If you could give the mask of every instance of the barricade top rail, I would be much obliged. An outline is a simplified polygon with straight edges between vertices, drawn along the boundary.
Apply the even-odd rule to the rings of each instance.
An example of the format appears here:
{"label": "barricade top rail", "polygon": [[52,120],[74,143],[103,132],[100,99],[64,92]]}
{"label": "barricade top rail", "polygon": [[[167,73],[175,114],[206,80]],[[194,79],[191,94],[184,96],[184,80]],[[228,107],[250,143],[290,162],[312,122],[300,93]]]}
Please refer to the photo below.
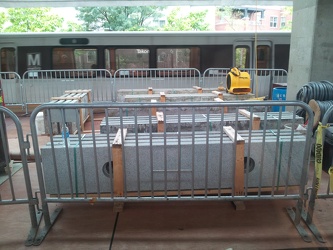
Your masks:
{"label": "barricade top rail", "polygon": [[308,118],[310,123],[312,122],[314,115],[311,108],[305,103],[301,101],[226,101],[224,102],[176,102],[160,103],[162,102],[151,103],[133,102],[129,103],[109,102],[79,103],[78,104],[62,105],[49,103],[45,103],[36,107],[32,113],[31,112],[31,117],[36,117],[37,113],[44,109],[49,108],[55,109],[59,108],[63,109],[72,108],[126,108],[151,107],[161,107],[159,108],[168,107],[250,107],[281,106],[285,106],[289,107],[294,106],[298,106],[303,108],[309,113]]}

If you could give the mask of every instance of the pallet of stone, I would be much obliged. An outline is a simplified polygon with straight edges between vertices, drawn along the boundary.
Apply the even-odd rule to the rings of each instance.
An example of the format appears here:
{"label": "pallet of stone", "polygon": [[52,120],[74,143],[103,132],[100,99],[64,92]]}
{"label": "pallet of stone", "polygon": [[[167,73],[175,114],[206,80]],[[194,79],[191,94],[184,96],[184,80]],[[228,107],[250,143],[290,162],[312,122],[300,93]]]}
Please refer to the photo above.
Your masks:
{"label": "pallet of stone", "polygon": [[[96,193],[98,189],[105,191],[110,190],[110,173],[112,170],[112,163],[109,163],[112,159],[111,147],[115,137],[115,135],[89,134],[81,134],[81,137],[79,141],[78,134],[70,135],[68,149],[64,144],[61,136],[57,135],[53,136],[53,143],[49,142],[41,147],[41,155],[45,184],[47,193],[52,194],[58,194],[58,187],[61,194],[67,194],[73,192],[77,194],[85,191],[88,193]],[[97,163],[98,169],[96,170],[93,166]],[[96,186],[99,181],[99,187]],[[58,178],[59,183],[56,182]]]}
{"label": "pallet of stone", "polygon": [[[128,132],[148,133],[149,131],[156,132],[164,132],[164,128],[166,132],[191,131],[193,130],[198,131],[220,131],[223,129],[221,125],[226,126],[231,126],[236,128],[236,114],[232,113],[224,114],[224,118],[221,114],[195,114],[169,115],[165,115],[161,112],[156,112],[159,113],[159,118],[156,116],[125,116],[121,119],[120,117],[104,117],[100,124],[100,133],[116,133],[121,126],[128,129]],[[237,119],[237,129],[242,130],[250,129],[250,120],[252,117],[252,129],[259,129],[260,123],[260,119],[256,114],[251,115],[247,110],[240,109]]]}
{"label": "pallet of stone", "polygon": [[210,93],[215,90],[219,90],[215,88],[203,88],[198,86],[194,86],[191,88],[164,88],[166,89],[148,87],[147,89],[121,89],[117,91],[117,101],[120,102],[124,102],[126,96],[130,96],[132,95],[136,96],[145,95],[151,94],[159,96],[160,93],[163,92],[168,95],[169,94],[187,94],[206,93]]}
{"label": "pallet of stone", "polygon": [[196,102],[213,101],[213,100],[216,96],[215,94],[209,93],[189,93],[179,94],[168,94],[164,92],[160,92],[159,94],[149,94],[131,95],[127,95],[124,97],[124,101],[127,102],[151,102],[152,99],[159,100],[163,98],[163,94],[165,96],[165,102]]}
{"label": "pallet of stone", "polygon": [[[287,111],[283,111],[280,116],[279,112],[254,112],[255,115],[259,117],[261,121],[260,124],[260,128],[263,129],[266,125],[266,129],[272,129],[285,128],[286,125],[294,123],[295,124],[304,124],[304,118],[295,114],[292,112]],[[267,121],[265,124],[265,117]]]}
{"label": "pallet of stone", "polygon": [[139,133],[148,133],[151,129],[153,133],[154,132],[157,132],[157,120],[156,116],[136,116],[138,117],[132,116],[125,116],[121,119],[120,117],[104,117],[101,122],[100,125],[100,133],[102,134],[113,133],[117,133],[117,132],[121,125],[125,128],[127,128],[129,132],[133,132],[137,131]]}
{"label": "pallet of stone", "polygon": [[[84,103],[91,103],[91,89],[80,89],[78,90],[69,90],[65,91],[63,96],[57,97],[52,97],[49,103],[62,105]],[[65,109],[65,114],[64,118],[67,126],[71,134],[76,133],[79,128],[82,132],[84,130],[84,126],[85,122],[89,119],[90,114],[89,113],[89,109]],[[62,113],[60,109],[50,109],[50,113],[52,126],[52,130],[53,134],[57,134],[61,133],[61,128],[60,124],[63,122]],[[47,113],[48,112],[44,111],[44,119],[45,133],[49,134],[49,122],[47,118]],[[79,120],[79,124],[77,126],[77,115]]]}
{"label": "pallet of stone", "polygon": [[[223,190],[232,190],[235,195],[243,195],[245,185],[251,190],[277,189],[300,185],[303,168],[303,157],[305,146],[305,136],[297,131],[292,135],[291,131],[285,129],[278,132],[276,130],[266,131],[265,135],[262,131],[240,131],[236,134],[233,128],[225,126],[222,132],[212,132],[208,134],[204,131],[177,133],[128,133],[124,129],[122,141],[120,131],[107,137],[107,135],[98,135],[98,139],[93,139],[92,135],[87,135],[81,140],[86,141],[80,146],[77,139],[71,137],[69,151],[61,145],[53,146],[49,143],[41,148],[41,152],[47,193],[54,194],[87,193],[112,193],[116,196],[121,196],[128,193],[148,194],[177,192],[175,193],[207,192],[211,193]],[[68,166],[67,153],[69,157],[69,164]],[[113,174],[110,178],[110,170]]]}

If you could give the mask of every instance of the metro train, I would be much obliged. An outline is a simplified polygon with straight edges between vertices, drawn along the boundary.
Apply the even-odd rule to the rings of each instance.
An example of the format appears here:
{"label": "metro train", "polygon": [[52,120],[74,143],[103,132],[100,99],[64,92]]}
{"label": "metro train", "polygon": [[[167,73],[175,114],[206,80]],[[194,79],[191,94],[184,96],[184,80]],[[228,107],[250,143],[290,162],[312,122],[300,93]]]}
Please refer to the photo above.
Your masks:
{"label": "metro train", "polygon": [[105,69],[113,73],[119,69],[144,68],[197,68],[201,73],[210,68],[228,68],[237,67],[241,68],[282,69],[288,70],[288,66],[290,46],[290,32],[158,32],[78,32],[74,33],[0,33],[1,67],[0,72],[16,72],[21,76],[28,70],[90,69]]}

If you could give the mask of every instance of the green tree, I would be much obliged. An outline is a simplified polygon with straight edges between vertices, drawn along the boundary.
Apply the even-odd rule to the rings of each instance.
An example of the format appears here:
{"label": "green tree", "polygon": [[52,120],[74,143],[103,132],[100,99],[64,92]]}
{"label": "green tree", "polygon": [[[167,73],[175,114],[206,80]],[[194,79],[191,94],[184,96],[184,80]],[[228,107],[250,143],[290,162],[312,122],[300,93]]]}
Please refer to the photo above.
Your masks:
{"label": "green tree", "polygon": [[101,30],[99,29],[114,31],[124,31],[145,30],[149,30],[153,28],[149,27],[146,21],[156,19],[162,16],[161,15],[160,11],[164,9],[163,7],[143,6],[145,7],[132,6],[134,7],[123,6],[125,7],[83,7],[75,8],[80,12],[77,16],[78,19],[84,22],[85,30]]}
{"label": "green tree", "polygon": [[51,32],[59,30],[62,26],[64,19],[58,16],[51,13],[49,8],[11,8],[7,10],[7,18],[8,26],[1,31],[6,32]]}
{"label": "green tree", "polygon": [[4,12],[0,12],[0,31],[2,31],[2,27],[3,27],[6,21],[6,13]]}
{"label": "green tree", "polygon": [[[286,6],[283,10],[283,14],[286,16],[292,16],[293,12],[293,7]],[[292,29],[292,21],[287,21],[284,27],[280,28],[283,30],[287,31],[291,31]]]}
{"label": "green tree", "polygon": [[167,17],[167,23],[162,29],[162,30],[167,31],[205,31],[209,30],[209,25],[205,20],[208,11],[191,12],[185,16],[180,14],[180,8],[178,7],[174,9],[173,9]]}
{"label": "green tree", "polygon": [[83,31],[85,30],[83,25],[72,21],[68,21],[65,26],[67,27],[60,28],[62,29],[59,31],[68,32],[76,32]]}

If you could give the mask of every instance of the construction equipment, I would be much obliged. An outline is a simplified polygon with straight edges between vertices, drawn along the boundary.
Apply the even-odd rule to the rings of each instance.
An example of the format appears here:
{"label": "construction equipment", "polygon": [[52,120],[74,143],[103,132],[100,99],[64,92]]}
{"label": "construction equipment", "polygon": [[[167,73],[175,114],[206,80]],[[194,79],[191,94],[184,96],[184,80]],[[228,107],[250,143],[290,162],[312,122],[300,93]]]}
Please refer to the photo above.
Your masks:
{"label": "construction equipment", "polygon": [[227,76],[227,92],[229,92],[233,94],[239,94],[237,95],[247,94],[251,92],[252,91],[250,87],[250,77],[249,73],[245,72],[241,72],[238,68],[235,67],[231,69]]}

